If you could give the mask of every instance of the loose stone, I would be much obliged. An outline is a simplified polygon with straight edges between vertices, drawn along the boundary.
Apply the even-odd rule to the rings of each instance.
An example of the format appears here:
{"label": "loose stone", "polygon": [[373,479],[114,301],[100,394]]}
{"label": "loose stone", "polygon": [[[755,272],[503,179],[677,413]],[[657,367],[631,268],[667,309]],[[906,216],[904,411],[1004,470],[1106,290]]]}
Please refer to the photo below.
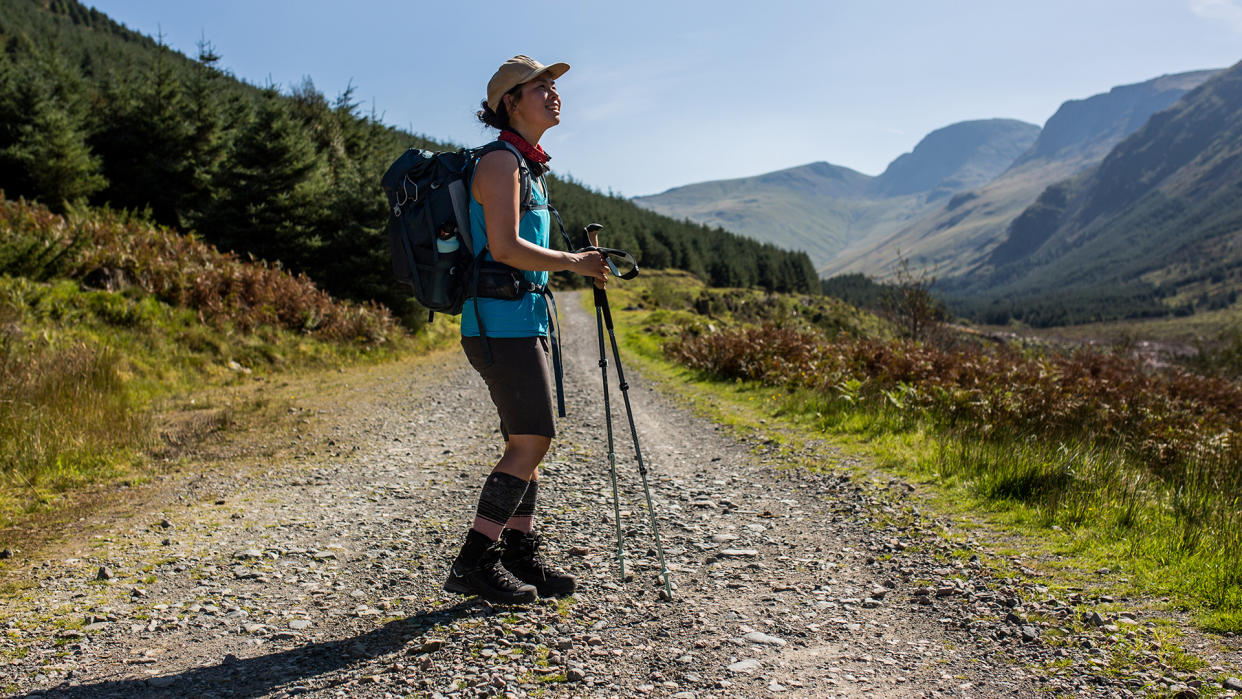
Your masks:
{"label": "loose stone", "polygon": [[786,645],[786,640],[761,632],[755,631],[744,634],[743,638],[752,643],[763,645],[767,645],[782,646]]}
{"label": "loose stone", "polygon": [[753,659],[746,659],[728,665],[727,669],[735,673],[747,674],[752,673],[759,669],[761,665],[760,661]]}
{"label": "loose stone", "polygon": [[445,647],[446,641],[443,639],[432,638],[424,640],[421,646],[413,650],[411,654],[422,654],[435,652],[440,650]]}

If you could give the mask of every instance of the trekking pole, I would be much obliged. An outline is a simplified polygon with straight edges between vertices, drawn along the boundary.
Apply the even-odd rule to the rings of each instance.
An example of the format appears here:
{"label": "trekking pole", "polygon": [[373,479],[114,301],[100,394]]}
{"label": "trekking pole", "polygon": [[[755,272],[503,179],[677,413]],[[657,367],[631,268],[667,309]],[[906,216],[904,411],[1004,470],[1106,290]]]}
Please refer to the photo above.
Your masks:
{"label": "trekking pole", "polygon": [[[633,442],[640,475],[648,507],[653,534],[656,542],[657,553],[667,599],[672,600],[673,596],[669,571],[666,564],[653,501],[649,488],[648,473],[642,455],[628,392],[629,387],[625,379],[619,356],[619,350],[607,297],[606,290],[597,287],[593,289],[597,315],[602,314],[604,324],[607,329]],[[591,224],[587,229],[588,237],[597,240],[599,231],[603,228],[598,224]]]}
{"label": "trekking pole", "polygon": [[[601,289],[594,288],[597,325],[597,333],[600,356],[599,363],[602,377],[608,451],[617,542],[617,558],[621,580],[625,581],[625,559],[623,543],[623,534],[620,519],[619,496],[618,492],[614,438],[611,416],[610,393],[608,389],[606,352],[604,336],[604,328],[600,298]],[[601,224],[589,224],[585,230],[588,241],[591,246],[598,247],[598,231],[602,229]]]}

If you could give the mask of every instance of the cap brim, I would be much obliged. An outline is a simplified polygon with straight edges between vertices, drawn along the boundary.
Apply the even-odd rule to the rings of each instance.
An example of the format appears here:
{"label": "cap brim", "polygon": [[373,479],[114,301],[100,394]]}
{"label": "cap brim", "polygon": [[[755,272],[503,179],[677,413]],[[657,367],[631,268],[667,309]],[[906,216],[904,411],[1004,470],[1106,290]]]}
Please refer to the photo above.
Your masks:
{"label": "cap brim", "polygon": [[554,80],[558,79],[570,69],[569,65],[565,63],[556,63],[547,66],[533,73],[521,82],[523,83],[528,82],[542,76],[546,75]]}
{"label": "cap brim", "polygon": [[523,81],[517,84],[527,83],[536,78],[547,76],[553,79],[559,79],[564,74],[569,71],[569,63],[553,63],[553,65],[545,66],[537,71],[529,74]]}

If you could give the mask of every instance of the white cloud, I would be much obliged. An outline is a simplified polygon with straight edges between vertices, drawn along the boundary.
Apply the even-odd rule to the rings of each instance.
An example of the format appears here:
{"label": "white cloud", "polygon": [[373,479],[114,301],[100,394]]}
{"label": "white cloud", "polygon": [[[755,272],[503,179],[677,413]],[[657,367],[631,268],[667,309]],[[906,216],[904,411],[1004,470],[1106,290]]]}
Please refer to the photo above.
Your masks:
{"label": "white cloud", "polygon": [[1221,21],[1230,26],[1236,31],[1242,34],[1242,3],[1237,0],[1190,0],[1189,5],[1192,12],[1202,18]]}

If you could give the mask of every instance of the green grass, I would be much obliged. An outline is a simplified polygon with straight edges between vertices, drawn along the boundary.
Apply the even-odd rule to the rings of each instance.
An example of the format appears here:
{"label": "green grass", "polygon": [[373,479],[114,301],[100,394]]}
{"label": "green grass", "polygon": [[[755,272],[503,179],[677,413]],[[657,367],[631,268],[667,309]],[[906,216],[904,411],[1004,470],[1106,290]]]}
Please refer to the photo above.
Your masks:
{"label": "green grass", "polygon": [[[134,436],[149,433],[149,417],[137,409],[144,393],[126,388],[126,368],[121,358],[123,350],[82,322],[93,299],[86,294],[75,298],[65,285],[34,284],[21,279],[0,278],[0,322],[6,330],[0,341],[0,458],[7,464],[2,476],[5,489],[24,493],[25,508],[50,503],[55,493],[96,479],[126,472],[144,443]],[[70,307],[74,312],[61,329],[60,319]]]}
{"label": "green grass", "polygon": [[[643,309],[617,312],[617,328],[629,361],[674,390],[699,411],[745,435],[760,435],[790,446],[829,436],[847,452],[864,456],[880,470],[923,484],[920,495],[938,512],[1028,555],[1040,573],[1068,585],[1085,585],[1145,599],[1152,605],[1190,614],[1195,624],[1206,630],[1242,632],[1242,525],[1236,501],[1214,496],[1208,484],[1194,484],[1195,472],[1180,474],[1181,487],[1172,488],[1118,448],[1068,441],[1051,444],[1017,436],[993,435],[988,441],[953,431],[890,405],[863,404],[848,400],[848,389],[835,396],[815,395],[803,390],[776,389],[754,382],[713,380],[667,361],[660,345],[676,326],[689,327],[706,322],[702,317],[677,311]],[[609,294],[614,308],[633,307],[643,291],[625,287]],[[1105,577],[1093,572],[1106,566],[1112,572]]]}
{"label": "green grass", "polygon": [[[853,410],[831,417],[824,414],[820,398],[797,395],[781,397],[771,408],[771,414],[787,417],[811,432],[827,433],[845,439],[846,444],[873,457],[884,470],[931,486],[936,507],[947,514],[966,517],[1020,536],[1023,547],[1045,559],[1044,569],[1091,584],[1110,585],[1128,596],[1172,598],[1175,609],[1192,612],[1201,628],[1217,631],[1242,631],[1242,541],[1234,502],[1211,498],[1204,490],[1174,489],[1143,475],[1144,471],[1117,451],[1070,444],[1046,445],[1019,439],[980,441],[880,411]],[[1109,567],[1110,577],[1096,580],[1091,571]]]}
{"label": "green grass", "polygon": [[[412,339],[382,306],[336,300],[304,277],[290,275],[278,266],[246,261],[129,213],[75,208],[63,217],[37,204],[0,198],[0,527],[35,511],[54,507],[91,484],[113,481],[131,485],[147,483],[165,458],[151,459],[153,448],[176,450],[208,433],[230,428],[236,415],[261,405],[239,403],[234,395],[195,401],[204,389],[243,384],[266,375],[386,360],[447,343],[454,333],[446,322]],[[173,424],[160,425],[164,412]]]}
{"label": "green grass", "polygon": [[157,414],[165,406],[182,405],[191,420],[207,431],[227,429],[236,413],[248,409],[241,402],[206,403],[185,398],[207,387],[240,385],[266,375],[390,359],[443,344],[448,333],[435,331],[416,340],[400,335],[381,345],[319,340],[297,332],[264,326],[244,333],[226,325],[203,323],[194,311],[169,305],[132,288],[119,292],[85,289],[72,279],[41,282],[0,275],[0,464],[0,527],[22,516],[64,503],[65,496],[100,481],[121,480],[134,484],[146,481],[155,466],[147,453],[159,444]]}

